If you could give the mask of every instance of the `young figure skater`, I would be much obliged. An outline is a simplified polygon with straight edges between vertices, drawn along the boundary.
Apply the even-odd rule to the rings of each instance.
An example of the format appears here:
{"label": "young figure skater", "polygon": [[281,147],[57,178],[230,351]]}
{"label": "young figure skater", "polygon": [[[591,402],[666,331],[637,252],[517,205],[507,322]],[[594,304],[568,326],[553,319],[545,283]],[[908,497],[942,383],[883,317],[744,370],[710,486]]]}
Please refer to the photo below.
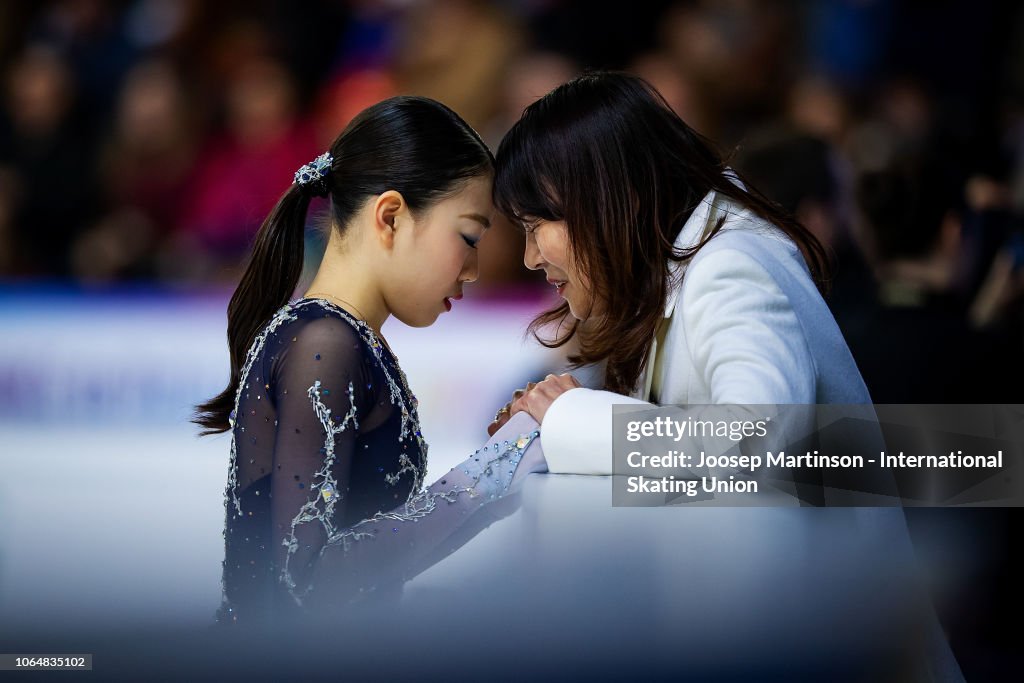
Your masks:
{"label": "young figure skater", "polygon": [[[431,99],[399,96],[370,107],[354,119],[325,153],[301,169],[257,234],[252,256],[227,311],[232,378],[223,392],[199,407],[195,421],[209,433],[232,431],[231,454],[226,494],[224,600],[218,619],[227,622],[292,613],[297,608],[331,605],[408,576],[419,561],[468,517],[466,513],[508,491],[522,457],[538,432],[529,418],[507,431],[424,491],[428,448],[419,426],[416,399],[380,329],[391,315],[411,326],[428,326],[463,296],[463,285],[477,278],[477,245],[490,224],[493,157],[476,133],[450,109]],[[303,263],[303,230],[312,196],[329,198],[331,230],[323,262],[304,297],[289,303]],[[536,453],[520,473],[544,460]]]}

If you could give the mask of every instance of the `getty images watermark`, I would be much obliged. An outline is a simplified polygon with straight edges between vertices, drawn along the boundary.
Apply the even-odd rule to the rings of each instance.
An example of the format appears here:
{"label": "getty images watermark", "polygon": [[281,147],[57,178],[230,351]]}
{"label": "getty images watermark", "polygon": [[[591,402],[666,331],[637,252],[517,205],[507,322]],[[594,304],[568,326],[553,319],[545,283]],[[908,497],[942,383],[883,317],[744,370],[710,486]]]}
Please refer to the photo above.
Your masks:
{"label": "getty images watermark", "polygon": [[1024,405],[736,405],[639,407],[632,405],[613,408],[613,504],[620,506],[657,506],[690,504],[728,506],[1024,506],[1020,467],[1024,457]]}

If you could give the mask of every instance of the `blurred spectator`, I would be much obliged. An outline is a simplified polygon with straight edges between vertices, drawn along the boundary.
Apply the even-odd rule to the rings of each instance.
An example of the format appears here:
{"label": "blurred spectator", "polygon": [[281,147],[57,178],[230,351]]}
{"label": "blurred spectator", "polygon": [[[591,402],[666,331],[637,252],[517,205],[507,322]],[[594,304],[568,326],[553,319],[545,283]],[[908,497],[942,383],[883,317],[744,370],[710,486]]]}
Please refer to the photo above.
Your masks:
{"label": "blurred spectator", "polygon": [[847,182],[849,174],[838,151],[823,139],[782,126],[767,128],[755,134],[742,146],[733,164],[754,186],[786,210],[815,235],[829,253],[833,261],[833,275],[826,300],[838,320],[858,315],[864,300],[863,292],[871,290],[871,277],[852,231]]}
{"label": "blurred spectator", "polygon": [[79,279],[104,280],[155,275],[155,260],[158,247],[180,220],[180,213],[196,153],[195,124],[188,106],[189,97],[173,67],[166,62],[152,61],[140,64],[129,73],[120,96],[112,134],[100,161],[105,198],[111,209],[101,221],[78,240],[73,251],[74,271]]}
{"label": "blurred spectator", "polygon": [[87,117],[76,107],[74,84],[67,63],[51,48],[35,45],[26,49],[16,60],[6,75],[7,116],[0,124],[0,167],[6,167],[12,186],[6,191],[13,227],[16,256],[12,265],[14,272],[32,275],[69,275],[68,250],[84,224],[93,214],[97,199],[93,174],[93,150]]}
{"label": "blurred spectator", "polygon": [[346,72],[333,76],[320,93],[314,117],[316,137],[320,148],[326,149],[335,138],[359,112],[371,105],[398,94],[398,89],[390,72],[379,68],[369,67]]}
{"label": "blurred spectator", "polygon": [[666,52],[697,93],[705,108],[703,114],[697,117],[707,128],[701,131],[726,145],[742,137],[743,129],[752,121],[761,121],[775,114],[781,107],[795,56],[792,32],[796,23],[794,6],[774,0],[730,0],[719,2],[700,1],[693,3],[676,3],[661,20],[661,33]]}
{"label": "blurred spectator", "polygon": [[558,52],[583,68],[592,69],[623,69],[639,54],[650,50],[658,41],[666,13],[671,6],[682,4],[671,0],[652,0],[630,3],[627,10],[618,0],[529,0],[520,4],[529,15],[526,22],[533,48],[546,52]]}
{"label": "blurred spectator", "polygon": [[496,5],[478,0],[430,0],[414,5],[402,19],[399,30],[395,69],[398,85],[402,92],[430,97],[443,102],[456,111],[473,127],[480,130],[500,111],[502,91],[500,87],[508,65],[519,43],[518,28],[509,16]]}
{"label": "blurred spectator", "polygon": [[705,118],[705,111],[701,108],[698,94],[694,85],[686,73],[676,67],[669,56],[661,51],[642,54],[632,65],[631,71],[646,80],[657,89],[672,109],[692,128],[702,133],[710,129],[711,125]]}
{"label": "blurred spectator", "polygon": [[91,109],[106,110],[114,99],[121,80],[137,56],[136,49],[130,42],[123,28],[124,16],[117,3],[106,0],[57,0],[44,9],[33,28],[34,38],[56,47],[66,56],[84,105]]}
{"label": "blurred spectator", "polygon": [[818,138],[784,129],[767,129],[754,136],[742,148],[734,164],[756,188],[785,209],[813,233],[827,247],[834,249],[839,239],[839,189],[834,164],[833,153],[825,142]]}
{"label": "blurred spectator", "polygon": [[[1024,350],[1024,224],[1009,187],[989,177],[978,175],[969,180],[966,193],[973,243],[970,253],[973,261],[967,284],[972,297],[968,314],[972,326],[1001,341],[1004,354],[1016,357]],[[1015,396],[1007,392],[1006,401],[1015,400]],[[1011,381],[1024,381],[1024,377],[1010,377]]]}
{"label": "blurred spectator", "polygon": [[[887,80],[878,84],[871,101],[872,105],[867,113],[852,129],[847,140],[846,151],[855,167],[862,172],[879,171],[891,167],[899,159],[923,153],[925,145],[935,145],[938,137],[933,125],[935,117],[933,100],[926,92],[921,84],[911,79],[900,78]],[[951,147],[946,150],[949,155],[955,154],[955,148]]]}
{"label": "blurred spectator", "polygon": [[962,187],[934,157],[918,157],[866,175],[859,184],[858,195],[866,226],[867,250],[877,281],[876,297],[868,314],[845,325],[843,330],[875,403],[1000,403],[1003,393],[990,380],[1020,373],[1020,355],[1009,356],[999,341],[970,328],[955,286],[961,262]]}
{"label": "blurred spectator", "polygon": [[825,78],[808,77],[797,81],[792,89],[787,102],[788,118],[796,128],[805,133],[829,142],[839,148],[844,145],[850,124],[848,108],[842,92]]}
{"label": "blurred spectator", "polygon": [[871,0],[856,2],[845,0],[817,0],[805,4],[804,33],[809,66],[816,71],[822,73],[827,80],[848,89],[858,89],[870,85],[884,59],[888,42],[891,38],[894,9],[892,0]]}
{"label": "blurred spectator", "polygon": [[295,85],[289,74],[279,62],[268,57],[243,64],[226,88],[226,126],[210,140],[201,154],[171,255],[164,262],[165,272],[190,279],[216,277],[221,266],[237,267],[248,245],[265,217],[292,180],[295,170],[315,157],[318,149],[311,127],[300,118],[297,108]]}

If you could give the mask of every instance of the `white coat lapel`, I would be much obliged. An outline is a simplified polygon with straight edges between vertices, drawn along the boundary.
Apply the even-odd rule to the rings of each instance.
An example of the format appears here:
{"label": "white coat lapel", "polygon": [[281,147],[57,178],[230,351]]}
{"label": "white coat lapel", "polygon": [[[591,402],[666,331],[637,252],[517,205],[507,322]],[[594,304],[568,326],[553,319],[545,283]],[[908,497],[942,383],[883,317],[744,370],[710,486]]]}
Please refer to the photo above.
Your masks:
{"label": "white coat lapel", "polygon": [[[662,323],[659,327],[659,333],[652,341],[652,346],[637,389],[630,396],[650,402],[655,373],[658,367],[658,354],[663,346],[662,341],[664,333],[673,314],[679,294],[679,280],[685,267],[685,263],[670,262],[670,278]],[[712,226],[717,214],[714,205],[717,194],[711,190],[697,205],[680,231],[673,247],[678,251],[697,245]]]}

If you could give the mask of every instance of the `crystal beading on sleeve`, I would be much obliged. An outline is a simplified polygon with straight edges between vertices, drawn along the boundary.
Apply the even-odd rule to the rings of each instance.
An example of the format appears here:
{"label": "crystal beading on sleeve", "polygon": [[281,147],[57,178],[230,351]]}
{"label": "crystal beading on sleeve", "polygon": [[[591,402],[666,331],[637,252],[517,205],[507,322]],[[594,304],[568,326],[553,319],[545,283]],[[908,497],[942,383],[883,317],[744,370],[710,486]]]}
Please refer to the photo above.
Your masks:
{"label": "crystal beading on sleeve", "polygon": [[514,481],[522,457],[536,441],[536,423],[520,418],[519,432],[513,434],[511,422],[487,445],[424,491],[427,447],[418,424],[417,403],[395,358],[368,326],[327,301],[307,299],[284,306],[255,338],[244,363],[232,418],[231,458],[225,500],[226,511],[223,621],[234,621],[240,614],[269,615],[276,609],[305,609],[316,596],[315,605],[343,601],[411,571],[430,548],[436,547],[485,503],[503,496]]}

